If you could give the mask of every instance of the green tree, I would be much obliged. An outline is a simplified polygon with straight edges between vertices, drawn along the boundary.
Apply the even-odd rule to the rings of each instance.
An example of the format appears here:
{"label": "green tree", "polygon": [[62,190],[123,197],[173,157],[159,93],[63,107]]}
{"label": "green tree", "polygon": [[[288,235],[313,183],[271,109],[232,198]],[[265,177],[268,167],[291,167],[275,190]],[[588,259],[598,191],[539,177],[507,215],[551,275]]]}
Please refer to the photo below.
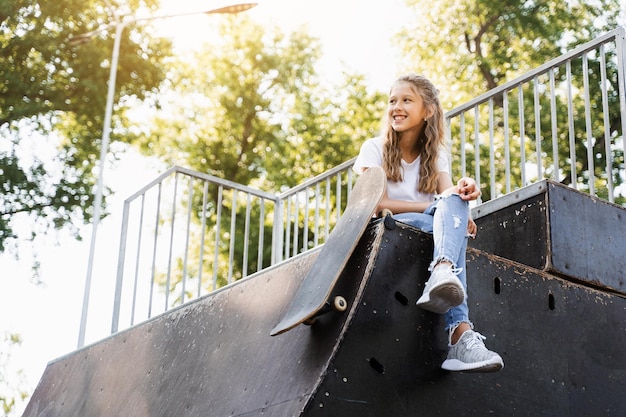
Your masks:
{"label": "green tree", "polygon": [[320,53],[318,40],[301,31],[286,35],[279,28],[267,29],[242,16],[237,25],[226,23],[220,27],[220,44],[208,45],[188,61],[174,63],[168,79],[172,92],[168,99],[162,99],[155,120],[137,141],[147,155],[156,155],[171,165],[178,164],[242,184],[259,186],[267,191],[283,186],[292,186],[323,172],[356,155],[363,138],[377,133],[383,98],[378,94],[368,93],[362,76],[346,74],[344,86],[328,86],[319,80],[314,68]]}
{"label": "green tree", "polygon": [[[428,4],[422,0],[407,0],[407,4],[420,13],[415,25],[404,28],[397,38],[413,68],[428,75],[441,88],[444,107],[449,109],[500,85],[572,49],[577,45],[593,39],[602,33],[614,29],[623,6],[621,0],[601,0],[593,2],[575,1],[556,2],[548,0],[530,1],[524,0],[510,1],[478,0],[444,1]],[[539,152],[544,159],[547,175],[551,169],[552,158],[559,158],[559,171],[555,175],[564,182],[569,182],[569,152],[566,111],[557,112],[558,123],[558,155],[552,155],[552,142],[546,138],[551,129],[551,114],[544,110],[536,122],[534,114],[527,114],[524,120],[525,137],[516,137],[520,131],[510,131],[511,156],[519,163],[522,150],[532,159],[536,152],[533,135],[539,134],[547,139],[541,141]],[[584,135],[584,127],[576,120],[576,162],[581,184],[593,174],[603,182],[608,180],[602,168],[605,164],[603,153],[602,123],[599,117],[592,126],[594,137],[595,172],[587,173],[587,145]],[[590,57],[590,74],[591,108],[600,108],[600,81],[597,57]],[[476,158],[471,149],[467,173],[472,173],[475,159],[485,164],[490,160],[488,143],[483,139],[479,148],[480,155]],[[562,91],[565,69],[555,72],[557,107],[565,110],[566,98]],[[504,132],[501,125],[495,123],[496,158],[503,158]],[[614,71],[609,71],[609,102],[617,104],[618,92]],[[509,99],[509,115],[511,124],[519,125],[517,99],[511,95]],[[496,122],[503,120],[503,96],[494,98],[494,113]],[[611,134],[622,129],[618,111],[610,111]],[[483,196],[490,196],[488,170],[482,168],[480,182],[484,185]],[[533,109],[533,92],[524,87],[525,108]],[[537,78],[540,91],[551,91],[547,75]],[[459,149],[459,126],[452,126],[453,149]],[[486,119],[487,106],[482,106],[480,128],[482,132],[487,131]],[[574,114],[584,114],[584,103],[579,100],[574,103]],[[574,78],[583,71],[578,60],[571,65]],[[623,154],[618,150],[613,156],[615,167],[623,162]],[[540,102],[545,110],[551,106],[543,93]],[[610,170],[616,185],[621,182],[620,176]],[[608,65],[615,68],[616,62],[609,52]],[[473,126],[473,114],[468,114],[466,125]],[[523,167],[514,163],[511,170],[518,172]],[[497,178],[504,178],[500,168],[496,166]],[[520,143],[523,138],[526,143],[522,149]]]}
{"label": "green tree", "polygon": [[415,24],[402,29],[396,37],[411,68],[426,74],[441,87],[446,108],[450,108],[491,89],[558,56],[579,44],[593,39],[602,33],[615,28],[623,6],[620,0],[600,0],[592,2],[579,0],[565,1],[541,0],[445,0],[434,2],[422,0],[407,0],[406,4],[416,12]]}
{"label": "green tree", "polygon": [[294,110],[292,119],[287,131],[290,148],[286,153],[286,160],[282,161],[280,168],[275,173],[279,178],[288,179],[282,184],[293,186],[307,179],[324,172],[357,155],[363,141],[378,134],[381,128],[380,123],[386,104],[386,94],[368,91],[363,75],[343,73],[343,82],[337,86],[324,86],[305,92]]}
{"label": "green tree", "polygon": [[[79,35],[95,30],[111,22],[116,14],[126,15],[140,8],[155,10],[159,0],[131,0],[120,2],[115,10],[110,9],[107,1],[90,0],[78,2],[70,0],[47,1],[25,0],[0,0],[0,43],[3,52],[0,58],[0,133],[0,173],[3,184],[0,196],[0,252],[4,252],[10,242],[15,243],[14,223],[16,219],[26,217],[39,226],[32,230],[33,237],[53,229],[90,221],[94,180],[93,167],[98,158],[112,46],[111,29],[103,31],[79,46],[70,40],[81,39]],[[155,90],[164,76],[161,62],[171,49],[168,41],[143,35],[148,27],[136,26],[125,31],[120,54],[113,140],[123,140],[123,128],[128,124],[120,97],[131,96],[146,97],[146,93]],[[27,137],[56,149],[51,155],[25,154],[22,145]]]}
{"label": "green tree", "polygon": [[[377,134],[385,100],[381,94],[368,92],[362,75],[346,74],[341,85],[333,86],[320,80],[314,70],[320,52],[318,40],[301,31],[285,34],[278,28],[265,28],[242,16],[237,26],[228,22],[220,27],[220,42],[216,45],[207,45],[188,61],[174,63],[168,80],[172,91],[161,102],[154,121],[138,142],[146,154],[154,155],[172,165],[176,164],[270,192],[275,192],[296,185],[356,156],[361,143],[367,138]],[[234,266],[228,263],[228,236],[223,236],[220,251],[218,287],[224,284],[228,268],[234,268],[234,279],[241,278],[243,270],[257,271],[257,247],[250,244],[247,265],[242,264],[245,243],[243,239],[236,240]],[[271,207],[267,207],[263,225],[258,223],[260,206],[254,201],[249,207],[245,199],[236,203],[237,219],[245,219],[245,210],[250,210],[253,223],[249,225],[250,240],[254,241],[263,228],[266,242],[271,242],[272,220]],[[233,194],[225,190],[219,230],[225,235],[229,233]],[[202,191],[199,186],[194,192],[194,217],[200,221],[202,210]],[[211,204],[204,220],[215,225],[217,207]],[[200,276],[195,258],[187,269],[188,278]],[[204,242],[216,242],[215,227],[208,227]],[[202,275],[203,279],[212,277],[214,264],[206,263]],[[212,202],[217,201],[218,188],[211,186],[208,191]],[[270,259],[270,246],[265,245],[263,259],[266,267]],[[299,242],[307,242],[311,237],[300,236]],[[212,254],[215,248],[207,247],[203,252]],[[160,281],[165,282],[167,275],[162,273]],[[172,286],[182,279],[179,273]],[[195,247],[189,252],[200,253],[199,248]],[[202,240],[198,237],[191,242],[197,244]],[[235,228],[242,232],[244,223]]]}
{"label": "green tree", "polygon": [[10,361],[15,347],[19,346],[22,342],[20,336],[14,333],[4,332],[0,337],[0,410],[4,412],[4,415],[9,415],[15,408],[18,402],[25,400],[28,396],[26,385],[26,378],[22,370],[16,371],[10,368]]}

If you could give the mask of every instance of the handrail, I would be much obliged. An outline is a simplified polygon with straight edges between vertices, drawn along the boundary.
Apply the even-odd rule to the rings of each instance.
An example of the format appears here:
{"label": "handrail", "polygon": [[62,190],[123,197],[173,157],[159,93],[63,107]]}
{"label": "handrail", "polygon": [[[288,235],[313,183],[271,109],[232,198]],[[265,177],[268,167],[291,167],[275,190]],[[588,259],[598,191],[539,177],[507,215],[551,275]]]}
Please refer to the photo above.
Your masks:
{"label": "handrail", "polygon": [[[447,112],[446,117],[449,142],[458,147],[459,169],[452,174],[474,176],[487,193],[483,192],[484,198],[493,199],[534,181],[549,178],[614,202],[626,198],[624,190],[615,186],[626,178],[622,155],[626,154],[626,142],[623,137],[626,120],[625,76],[626,30],[619,27],[548,62]],[[490,162],[483,161],[488,151]],[[604,163],[604,168],[596,167],[597,163]],[[577,154],[584,150],[585,156]]]}
{"label": "handrail", "polygon": [[303,183],[296,186],[278,195],[278,199],[284,199],[289,196],[295,194],[308,188],[341,172],[343,172],[352,167],[356,158],[355,157],[315,177],[308,180]]}
{"label": "handrail", "polygon": [[[141,276],[150,277],[149,299],[145,318],[151,317],[157,308],[151,299],[158,297],[153,288],[161,272],[166,274],[165,312],[177,302],[169,299],[169,292],[178,284],[174,275],[175,262],[183,265],[179,298],[181,302],[189,298],[187,281],[192,278],[197,281],[196,297],[202,293],[202,269],[212,263],[214,289],[218,289],[219,272],[222,255],[227,259],[228,268],[226,282],[230,283],[235,276],[246,277],[250,272],[248,267],[254,263],[256,271],[311,249],[323,242],[345,205],[340,195],[351,192],[353,159],[282,193],[273,194],[217,177],[178,166],[171,167],[129,197],[124,201],[111,329],[112,334],[119,330],[125,292],[131,293],[129,324],[134,325],[141,298]],[[195,232],[200,234],[200,253],[195,277],[189,276],[188,270]],[[267,265],[263,256],[266,246],[265,216],[271,216],[271,254]],[[134,207],[138,212],[136,238],[131,238],[131,213]],[[241,260],[234,259],[235,244],[245,242]],[[319,185],[326,184],[324,206],[322,209]],[[192,212],[196,212],[202,224],[193,226]],[[256,261],[250,258],[250,245],[254,245],[257,252]],[[133,272],[134,280],[131,290],[126,277]],[[339,179],[345,171],[349,177],[345,184]],[[134,268],[130,270],[126,259],[134,259]],[[200,197],[199,192],[202,198],[201,210],[194,208]],[[210,187],[216,200],[207,200]],[[167,265],[157,266],[161,259],[169,259]],[[330,190],[330,180],[336,181],[335,189]],[[222,246],[228,243],[227,253],[222,254]],[[149,216],[147,207],[151,204],[155,207]],[[234,270],[235,263],[241,263],[241,270]],[[132,239],[137,243],[133,249],[129,245]],[[152,203],[148,203],[150,193],[154,194]],[[312,247],[308,244],[310,235],[314,243]],[[183,248],[183,253],[177,255],[178,247]],[[168,206],[165,202],[168,198],[172,200]],[[177,226],[182,219],[184,226]],[[146,254],[148,245],[152,250]],[[336,213],[331,220],[331,211]],[[331,209],[331,200],[335,203]]]}
{"label": "handrail", "polygon": [[540,66],[512,80],[490,90],[465,103],[462,104],[447,112],[445,116],[452,118],[467,110],[471,109],[480,104],[487,103],[490,98],[497,96],[535,78],[536,76],[547,73],[551,69],[556,68],[564,62],[577,58],[612,39],[624,39],[626,31],[623,27],[619,27],[591,41],[577,47],[571,51],[551,60]]}

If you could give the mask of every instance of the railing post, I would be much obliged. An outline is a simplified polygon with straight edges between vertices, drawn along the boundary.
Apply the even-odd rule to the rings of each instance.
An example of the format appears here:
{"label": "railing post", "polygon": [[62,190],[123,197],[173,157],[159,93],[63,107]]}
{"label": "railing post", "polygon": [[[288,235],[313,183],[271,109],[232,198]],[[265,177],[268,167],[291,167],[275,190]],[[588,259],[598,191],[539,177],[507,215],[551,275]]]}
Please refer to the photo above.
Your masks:
{"label": "railing post", "polygon": [[123,282],[126,248],[127,241],[130,206],[130,201],[126,200],[124,203],[123,214],[121,226],[120,243],[118,255],[118,259],[116,279],[112,317],[111,334],[116,333],[119,327],[119,323]]}
{"label": "railing post", "polygon": [[[620,107],[621,121],[623,154],[626,155],[626,28],[620,27],[615,35],[616,43],[616,47],[618,79],[618,87]],[[626,162],[625,160],[623,170],[626,170]]]}
{"label": "railing post", "polygon": [[278,197],[274,201],[274,218],[272,234],[271,265],[273,265],[282,261],[283,245],[284,236],[283,235],[283,202],[282,198]]}

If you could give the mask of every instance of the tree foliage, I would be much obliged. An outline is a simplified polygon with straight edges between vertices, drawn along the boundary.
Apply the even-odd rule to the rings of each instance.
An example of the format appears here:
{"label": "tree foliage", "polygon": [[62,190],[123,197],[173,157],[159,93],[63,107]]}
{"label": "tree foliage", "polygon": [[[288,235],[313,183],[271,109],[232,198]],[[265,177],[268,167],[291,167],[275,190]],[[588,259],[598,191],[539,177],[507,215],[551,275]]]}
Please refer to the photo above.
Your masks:
{"label": "tree foliage", "polygon": [[178,164],[246,185],[258,185],[269,191],[284,186],[291,186],[320,173],[354,156],[363,138],[376,132],[379,115],[379,96],[368,93],[362,76],[346,76],[345,84],[337,89],[318,79],[315,68],[320,52],[318,40],[301,31],[285,34],[278,28],[266,29],[243,16],[237,16],[237,25],[227,21],[220,28],[220,44],[207,45],[192,58],[174,64],[168,77],[172,92],[169,99],[161,99],[160,110],[150,128],[138,141],[147,154],[157,155],[171,165]]}
{"label": "tree foliage", "polygon": [[620,0],[599,0],[595,1],[573,0],[564,1],[542,0],[446,0],[434,2],[422,0],[406,0],[407,5],[416,12],[415,24],[400,31],[396,38],[407,56],[407,61],[412,67],[433,79],[443,90],[444,104],[449,108],[489,90],[562,54],[576,45],[593,39],[602,33],[615,28],[622,6]]}
{"label": "tree foliage", "polygon": [[0,336],[0,410],[4,412],[4,415],[8,415],[15,410],[16,405],[25,400],[28,396],[26,380],[23,370],[16,370],[11,368],[10,361],[15,349],[22,343],[21,337],[17,334],[4,331]]}
{"label": "tree foliage", "polygon": [[[153,155],[171,165],[179,165],[272,193],[299,184],[340,164],[355,156],[363,140],[377,134],[385,98],[379,93],[367,91],[363,75],[345,74],[341,85],[335,86],[318,78],[315,67],[320,51],[318,40],[301,31],[285,34],[278,28],[266,28],[243,16],[237,16],[220,26],[219,44],[208,44],[193,57],[173,63],[168,78],[171,91],[162,98],[154,120],[136,140],[146,154]],[[260,217],[257,203],[248,206],[245,199],[233,205],[232,191],[224,191],[224,202],[221,208],[221,224],[216,228],[218,187],[209,186],[210,202],[204,220],[209,224],[204,239],[197,237],[191,243],[216,242],[216,233],[221,233],[218,286],[225,284],[231,267],[236,280],[246,271],[259,270],[257,248],[250,245],[247,265],[243,264],[246,241],[238,237],[234,249],[235,265],[228,265],[230,223],[233,208],[237,212],[236,219],[244,219],[246,210],[251,210],[250,241],[255,241],[262,229],[269,243],[272,230],[272,217],[267,206],[265,218]],[[212,277],[214,264],[207,262],[202,273],[193,265],[185,270],[190,277]],[[195,190],[194,217],[200,221],[202,210],[202,188]],[[266,267],[270,259],[270,245],[265,245],[263,259]],[[174,287],[183,278],[179,274],[170,285]],[[209,245],[203,251],[212,254],[215,249]],[[244,223],[237,225],[236,231],[243,232]],[[160,282],[165,283],[167,274],[162,273]],[[308,241],[309,237],[300,236],[300,242]],[[194,247],[189,253],[200,253],[199,249]],[[188,264],[198,265],[197,258]]]}
{"label": "tree foliage", "polygon": [[[94,0],[77,2],[70,0],[47,1],[25,0],[0,0],[0,43],[3,53],[0,57],[0,132],[0,170],[3,180],[0,202],[0,253],[15,239],[14,220],[27,216],[42,227],[32,230],[33,236],[50,230],[90,220],[94,179],[92,170],[98,158],[112,47],[111,28],[100,31],[90,38],[79,36],[105,26],[116,19],[117,14],[124,15],[141,8],[150,10],[156,8],[157,0],[131,0],[109,7],[110,2]],[[118,74],[115,119],[113,140],[124,139],[117,132],[127,124],[119,98],[125,96],[145,97],[147,92],[155,91],[164,75],[160,63],[170,50],[169,41],[140,35],[146,28],[133,26],[123,33]],[[32,151],[24,156],[22,144],[28,139],[37,141],[47,149],[50,145],[56,150],[44,155],[38,153],[39,146],[34,146]],[[71,41],[82,40],[82,45]]]}
{"label": "tree foliage", "polygon": [[[622,8],[621,0],[578,1],[522,0],[502,2],[491,0],[447,0],[429,4],[421,0],[407,0],[407,4],[419,12],[420,19],[415,24],[403,29],[397,38],[413,68],[428,75],[441,89],[444,106],[450,109],[545,63],[615,27]],[[595,117],[592,128],[594,140],[587,143],[583,117],[574,119],[575,163],[570,156],[565,67],[554,72],[556,88],[552,90],[548,77],[544,75],[536,78],[540,109],[551,109],[547,94],[555,94],[556,121],[547,110],[541,111],[536,121],[532,83],[522,87],[524,119],[520,120],[517,97],[509,96],[509,132],[503,131],[503,96],[495,96],[494,107],[496,158],[503,159],[505,133],[509,135],[514,187],[521,186],[521,154],[525,151],[531,164],[545,163],[545,173],[566,183],[576,182],[582,184],[579,188],[586,189],[593,175],[605,184],[611,175],[615,185],[623,181],[613,168],[606,170],[603,117]],[[621,130],[618,99],[619,95],[615,68],[617,63],[614,55],[607,51],[610,137]],[[598,56],[589,56],[590,108],[601,109],[600,72]],[[470,149],[468,170],[458,175],[473,173],[475,160],[487,166],[490,156],[490,145],[483,140],[479,147],[479,157]],[[583,92],[583,70],[580,60],[575,60],[571,66],[575,91]],[[482,169],[480,181],[485,196],[491,196],[489,169]],[[573,115],[585,114],[584,99],[574,99]],[[480,132],[488,132],[486,105],[481,108]],[[452,132],[453,149],[459,151],[459,129],[453,125]],[[623,165],[623,153],[613,150],[613,167]],[[558,151],[552,152],[552,126],[557,126],[555,138]],[[502,165],[498,163],[496,175],[501,183],[505,178]],[[594,154],[593,169],[588,173],[587,152]],[[472,127],[474,115],[467,114],[466,125]],[[576,167],[577,178],[571,179],[571,164]],[[551,165],[556,161],[560,165],[556,172]]]}

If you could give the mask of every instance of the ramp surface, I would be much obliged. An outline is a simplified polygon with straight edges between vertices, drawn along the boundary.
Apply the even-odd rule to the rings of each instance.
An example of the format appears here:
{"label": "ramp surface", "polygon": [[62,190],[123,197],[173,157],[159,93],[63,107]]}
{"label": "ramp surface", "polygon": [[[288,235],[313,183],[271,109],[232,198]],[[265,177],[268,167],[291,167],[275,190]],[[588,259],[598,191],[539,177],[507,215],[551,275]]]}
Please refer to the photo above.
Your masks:
{"label": "ramp surface", "polygon": [[49,365],[26,411],[24,416],[147,416],[236,416],[255,415],[290,416],[299,415],[325,368],[340,327],[327,325],[324,332],[312,332],[307,328],[299,329],[281,339],[269,338],[269,332],[285,303],[297,287],[299,279],[317,256],[316,252],[274,268],[258,276],[114,336],[102,342],[76,352]]}
{"label": "ramp surface", "polygon": [[[377,221],[369,226],[339,282],[350,306],[345,314],[331,313],[320,317],[315,326],[301,326],[276,338],[269,335],[319,251],[300,256],[204,298],[50,363],[23,416],[139,416],[162,417],[212,416],[314,416],[403,417],[460,415],[467,416],[622,416],[626,407],[626,298],[619,291],[559,273],[541,264],[539,268],[474,248],[468,250],[467,276],[471,318],[487,339],[487,346],[503,355],[506,368],[494,374],[452,374],[439,369],[448,349],[442,316],[415,307],[427,277],[432,251],[432,237],[402,223]],[[545,259],[550,245],[534,248],[527,239],[537,239],[533,234],[514,235],[517,248],[509,235],[493,233],[497,249],[507,245],[514,255],[530,247],[535,257]],[[559,214],[568,197],[548,211],[525,210],[528,224],[552,224],[551,213]],[[549,232],[558,240],[562,228],[556,227]],[[618,232],[626,236],[623,224]]]}

